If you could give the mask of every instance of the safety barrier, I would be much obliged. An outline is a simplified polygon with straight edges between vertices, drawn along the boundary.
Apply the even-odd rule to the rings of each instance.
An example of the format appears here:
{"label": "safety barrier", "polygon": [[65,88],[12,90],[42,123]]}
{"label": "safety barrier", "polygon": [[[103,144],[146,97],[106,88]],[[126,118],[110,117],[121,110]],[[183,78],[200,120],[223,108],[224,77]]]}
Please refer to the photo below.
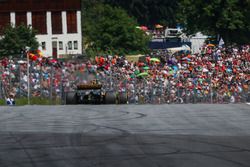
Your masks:
{"label": "safety barrier", "polygon": [[[48,98],[52,101],[56,99],[61,100],[61,104],[65,104],[65,92],[71,91],[75,90],[80,83],[86,83],[94,79],[99,80],[103,90],[106,91],[122,92],[128,94],[128,104],[164,104],[201,103],[241,103],[250,102],[250,92],[249,88],[234,92],[223,92],[214,88],[207,90],[202,90],[194,88],[191,89],[184,86],[180,87],[169,84],[171,83],[166,84],[161,80],[152,82],[144,78],[136,78],[128,80],[125,74],[121,73],[117,74],[115,70],[101,72],[96,74],[94,70],[86,67],[83,69],[77,64],[72,67],[47,64],[46,63],[42,64],[31,62],[29,78],[30,82],[30,93],[31,97],[42,97],[48,99]],[[11,65],[16,68],[9,67],[8,69],[0,68],[1,79],[0,86],[0,98],[4,98],[8,93],[13,92],[17,98],[22,97],[27,97],[28,93],[27,80],[28,82],[27,65],[17,63]]]}

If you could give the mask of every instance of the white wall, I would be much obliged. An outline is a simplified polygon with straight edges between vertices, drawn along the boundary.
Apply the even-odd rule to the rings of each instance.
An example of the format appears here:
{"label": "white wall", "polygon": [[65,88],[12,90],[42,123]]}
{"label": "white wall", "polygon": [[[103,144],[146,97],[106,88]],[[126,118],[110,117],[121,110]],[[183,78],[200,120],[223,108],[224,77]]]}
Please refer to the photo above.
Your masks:
{"label": "white wall", "polygon": [[[66,35],[62,34],[60,35],[37,35],[37,38],[40,44],[43,42],[46,42],[46,50],[41,50],[46,57],[52,56],[52,41],[57,41],[58,55],[69,54],[82,54],[81,45],[81,36],[78,35],[80,34],[68,34]],[[72,41],[73,50],[68,50],[68,45],[67,47],[68,41]],[[74,50],[73,42],[75,41],[78,41],[78,49],[76,50]],[[59,41],[62,41],[63,43],[63,50],[59,50]]]}

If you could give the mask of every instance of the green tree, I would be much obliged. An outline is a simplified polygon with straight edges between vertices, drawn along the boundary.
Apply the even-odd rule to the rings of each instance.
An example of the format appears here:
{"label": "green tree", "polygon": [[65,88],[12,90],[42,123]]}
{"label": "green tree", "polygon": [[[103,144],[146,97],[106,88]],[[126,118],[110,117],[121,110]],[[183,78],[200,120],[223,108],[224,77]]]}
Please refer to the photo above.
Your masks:
{"label": "green tree", "polygon": [[84,44],[88,47],[87,51],[90,50],[94,50],[97,52],[102,52],[111,51],[116,54],[125,54],[137,52],[142,52],[147,50],[148,40],[149,42],[149,37],[145,33],[135,27],[138,25],[134,18],[128,16],[128,15],[123,9],[116,7],[112,7],[109,5],[100,3],[97,1],[86,1],[84,6],[83,13],[83,26]]}
{"label": "green tree", "polygon": [[16,27],[12,26],[9,26],[4,29],[3,37],[4,38],[0,39],[0,56],[9,56],[20,57],[25,48],[28,47],[32,50],[36,50],[38,48],[39,44],[35,36],[36,35],[34,30],[30,27],[27,27],[23,25],[21,25]]}
{"label": "green tree", "polygon": [[130,15],[134,16],[141,25],[146,25],[150,27],[153,27],[154,25],[159,23],[165,25],[169,27],[175,27],[176,25],[176,12],[178,9],[178,1],[172,0],[125,0],[127,1],[121,0],[102,0],[105,2],[112,5],[121,7],[127,11],[129,15]]}
{"label": "green tree", "polygon": [[211,35],[215,35],[219,34],[224,40],[228,44],[233,43],[242,44],[249,43],[250,35],[250,1],[248,0],[210,0],[206,1],[200,0],[181,0],[180,5],[179,16],[180,20],[184,25],[186,29],[190,34],[200,31],[206,34]]}

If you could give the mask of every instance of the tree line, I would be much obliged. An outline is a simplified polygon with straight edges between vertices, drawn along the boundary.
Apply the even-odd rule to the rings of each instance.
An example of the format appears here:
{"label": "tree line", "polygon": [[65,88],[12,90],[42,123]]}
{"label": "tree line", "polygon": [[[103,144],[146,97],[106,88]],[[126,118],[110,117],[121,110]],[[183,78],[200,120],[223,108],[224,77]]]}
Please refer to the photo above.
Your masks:
{"label": "tree line", "polygon": [[250,42],[250,0],[210,0],[206,1],[198,0],[182,0],[179,4],[179,9],[180,9],[178,13],[180,21],[184,26],[186,31],[190,34],[194,33],[198,31],[202,32],[208,35],[220,35],[224,40],[228,44],[249,44]]}
{"label": "tree line", "polygon": [[129,16],[127,12],[121,8],[116,6],[112,6],[108,4],[99,1],[93,0],[84,0],[83,4],[82,19],[82,26],[84,46],[88,55],[93,55],[106,53],[107,54],[135,54],[141,52],[146,52],[149,38],[145,33],[136,27],[139,25],[136,21],[134,17]]}
{"label": "tree line", "polygon": [[162,24],[171,27],[175,27],[177,23],[177,16],[178,8],[179,6],[178,1],[170,0],[125,0],[127,1],[121,0],[103,0],[103,2],[111,5],[114,6],[120,7],[127,11],[127,12],[130,16],[134,16],[136,18],[137,22],[143,25],[146,25],[152,28],[155,24]]}

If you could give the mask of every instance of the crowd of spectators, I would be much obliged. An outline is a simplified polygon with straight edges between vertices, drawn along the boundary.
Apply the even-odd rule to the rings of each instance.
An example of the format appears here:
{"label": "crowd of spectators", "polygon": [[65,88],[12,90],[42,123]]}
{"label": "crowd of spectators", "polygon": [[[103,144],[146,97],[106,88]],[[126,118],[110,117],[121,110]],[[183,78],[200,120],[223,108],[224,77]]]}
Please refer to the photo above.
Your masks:
{"label": "crowd of spectators", "polygon": [[[168,52],[159,50],[146,56],[144,61],[134,62],[127,59],[123,56],[113,56],[109,55],[96,57],[95,59],[86,61],[63,61],[45,58],[41,58],[30,63],[30,79],[32,96],[55,96],[62,97],[64,92],[71,91],[80,83],[86,83],[94,79],[98,79],[103,85],[103,89],[109,90],[111,89],[117,92],[127,92],[130,103],[152,103],[156,104],[169,103],[204,103],[245,102],[249,100],[250,82],[250,47],[247,46],[222,48],[224,47],[204,46],[200,54],[188,54],[182,53],[171,56]],[[27,63],[23,61],[5,58],[0,61],[0,72],[1,78],[0,89],[0,95],[7,94],[11,94],[15,96],[27,96]]]}

